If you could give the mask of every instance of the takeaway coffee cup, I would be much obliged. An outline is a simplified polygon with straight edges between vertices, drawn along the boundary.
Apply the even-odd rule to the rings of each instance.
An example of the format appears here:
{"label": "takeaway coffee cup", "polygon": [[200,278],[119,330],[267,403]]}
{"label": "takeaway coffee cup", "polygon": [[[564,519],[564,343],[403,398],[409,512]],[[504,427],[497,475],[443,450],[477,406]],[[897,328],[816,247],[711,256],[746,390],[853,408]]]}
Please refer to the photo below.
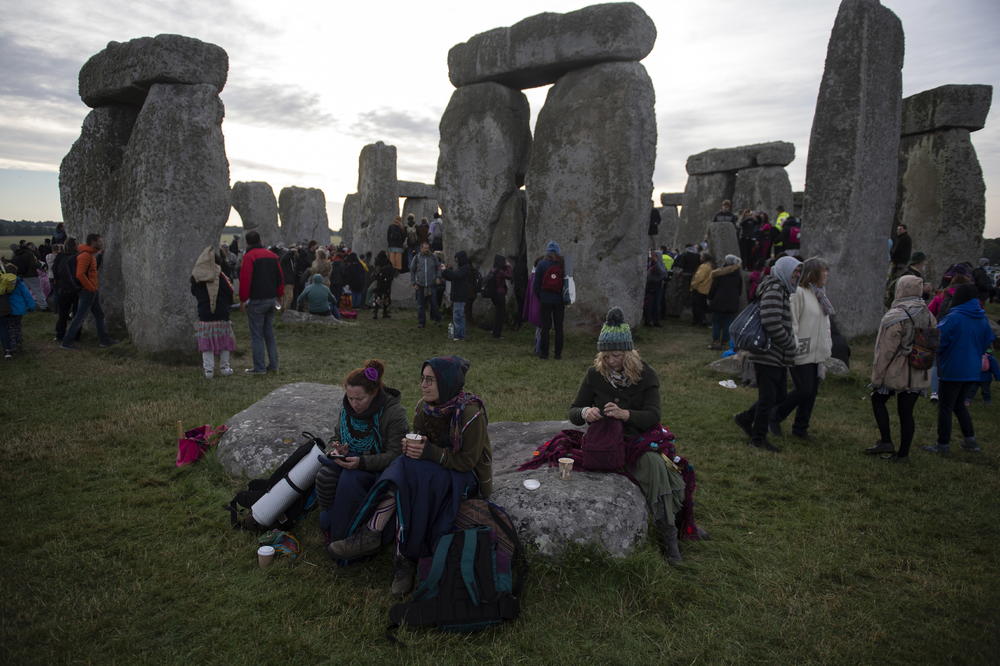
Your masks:
{"label": "takeaway coffee cup", "polygon": [[423,436],[416,433],[408,433],[405,435],[406,439],[413,441],[419,441],[423,439]]}
{"label": "takeaway coffee cup", "polygon": [[559,467],[559,477],[563,480],[569,480],[572,472],[574,461],[572,458],[564,457],[558,459]]}
{"label": "takeaway coffee cup", "polygon": [[267,568],[272,564],[276,550],[271,546],[264,545],[266,546],[260,546],[257,552],[258,558],[258,563],[261,568]]}

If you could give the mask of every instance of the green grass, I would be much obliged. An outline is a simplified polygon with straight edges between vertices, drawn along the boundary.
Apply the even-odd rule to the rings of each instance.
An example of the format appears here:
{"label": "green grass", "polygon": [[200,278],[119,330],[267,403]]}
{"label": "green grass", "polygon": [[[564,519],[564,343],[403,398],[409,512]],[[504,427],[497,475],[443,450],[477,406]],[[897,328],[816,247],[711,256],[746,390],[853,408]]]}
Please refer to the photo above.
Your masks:
{"label": "green grass", "polygon": [[[492,421],[561,419],[594,352],[594,332],[570,335],[562,362],[531,359],[532,332],[507,333],[498,343],[476,329],[467,343],[447,343],[443,328],[416,329],[413,314],[400,312],[395,319],[334,328],[278,325],[282,372],[278,376],[201,379],[196,355],[153,361],[126,344],[98,351],[90,334],[79,353],[61,352],[50,341],[53,317],[46,313],[25,317],[26,352],[0,369],[5,389],[0,406],[0,503],[8,517],[0,541],[0,655],[5,663],[262,663],[270,661],[368,663],[734,663],[994,663],[1000,650],[998,410],[978,403],[971,409],[985,453],[941,459],[915,449],[911,466],[900,468],[858,454],[876,438],[865,390],[872,340],[855,344],[853,374],[825,381],[815,409],[812,444],[783,439],[777,456],[747,447],[729,417],[753,401],[753,391],[719,388],[720,377],[708,371],[707,332],[674,322],[663,329],[639,331],[639,350],[661,375],[664,419],[698,472],[697,517],[713,540],[683,544],[684,566],[668,568],[651,543],[623,561],[578,548],[556,559],[533,556],[519,621],[472,637],[403,630],[403,648],[385,642],[391,566],[388,553],[358,567],[331,567],[313,516],[296,532],[305,546],[303,562],[257,569],[253,534],[231,530],[222,507],[239,487],[211,455],[196,465],[176,470],[174,424],[220,423],[284,383],[299,381],[339,382],[345,372],[372,355],[388,361],[388,383],[402,389],[405,403],[415,404],[421,359],[454,350],[474,361],[467,385],[484,397]],[[933,440],[934,410],[925,399],[918,404],[916,448]],[[245,320],[237,314],[235,325],[241,350],[248,347]],[[235,359],[239,372],[249,364],[246,352]]]}

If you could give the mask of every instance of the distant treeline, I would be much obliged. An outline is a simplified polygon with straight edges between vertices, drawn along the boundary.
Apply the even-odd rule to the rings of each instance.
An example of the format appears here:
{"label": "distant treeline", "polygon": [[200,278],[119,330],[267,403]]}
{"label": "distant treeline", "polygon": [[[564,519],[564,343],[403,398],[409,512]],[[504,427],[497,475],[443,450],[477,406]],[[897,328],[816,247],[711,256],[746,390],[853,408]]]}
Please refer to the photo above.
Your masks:
{"label": "distant treeline", "polygon": [[15,236],[19,235],[30,236],[51,236],[54,232],[58,222],[52,221],[29,221],[23,220],[13,221],[0,219],[0,236]]}

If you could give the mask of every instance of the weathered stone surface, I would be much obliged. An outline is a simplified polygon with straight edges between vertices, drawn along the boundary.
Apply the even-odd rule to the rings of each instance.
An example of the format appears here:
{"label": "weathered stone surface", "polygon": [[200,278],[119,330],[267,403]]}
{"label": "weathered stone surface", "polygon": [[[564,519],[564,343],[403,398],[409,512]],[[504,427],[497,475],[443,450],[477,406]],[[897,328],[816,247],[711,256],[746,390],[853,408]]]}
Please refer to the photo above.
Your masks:
{"label": "weathered stone surface", "polygon": [[674,268],[671,272],[671,279],[666,283],[665,306],[665,315],[673,317],[679,317],[685,309],[690,307],[690,286],[691,276],[684,277],[680,268]]}
{"label": "weathered stone surface", "polygon": [[142,37],[122,43],[111,41],[105,49],[91,57],[79,72],[79,94],[86,105],[94,107],[117,103],[124,103],[141,106],[151,85],[157,83],[210,84],[218,94],[226,83],[228,71],[228,54],[221,47],[192,38],[173,34],[162,34],[155,37]]}
{"label": "weathered stone surface", "polygon": [[438,192],[435,185],[422,183],[411,181],[403,181],[401,180],[397,182],[397,193],[399,198],[415,198],[438,199]]}
{"label": "weathered stone surface", "polygon": [[396,173],[397,150],[395,146],[387,145],[380,141],[365,146],[360,153],[358,186],[359,204],[358,226],[355,227],[353,235],[354,249],[359,252],[371,251],[375,253],[386,247],[386,230],[399,213]]}
{"label": "weathered stone surface", "polygon": [[739,352],[729,356],[718,358],[709,363],[708,367],[713,370],[729,376],[739,376],[742,374],[744,367],[745,353]]}
{"label": "weathered stone surface", "polygon": [[129,277],[125,282],[125,320],[133,342],[141,351],[154,352],[192,349],[195,305],[186,287],[194,262],[205,246],[217,246],[230,212],[229,171],[221,125],[225,111],[215,86],[207,84],[189,85],[153,84],[136,121],[123,160],[120,179],[122,207],[121,222],[122,274]]}
{"label": "weathered stone surface", "polygon": [[682,247],[690,243],[702,241],[706,236],[708,225],[721,208],[722,201],[733,197],[736,176],[728,171],[701,175],[689,175],[684,196],[685,203],[681,210],[676,242],[678,247]]}
{"label": "weathered stone surface", "polygon": [[428,219],[428,223],[433,220],[433,215],[438,209],[438,203],[435,199],[421,198],[408,198],[404,200],[402,216],[405,225],[408,214],[413,214],[417,225],[424,218]]}
{"label": "weathered stone surface", "polygon": [[732,223],[728,222],[713,222],[709,224],[707,235],[709,245],[708,250],[718,265],[722,265],[724,258],[728,253],[740,257],[738,239],[736,229]]}
{"label": "weathered stone surface", "polygon": [[496,29],[476,35],[466,42],[452,47],[448,54],[449,78],[456,87],[490,81],[521,89],[553,83],[570,71],[609,61],[640,61],[652,50],[656,37],[656,28],[649,16],[636,4],[629,2],[593,5],[567,14],[543,13],[527,18],[509,27]]}
{"label": "weathered stone surface", "polygon": [[[516,190],[505,200],[488,249],[485,253],[480,269],[484,279],[492,268],[495,255],[501,255],[507,258],[509,263],[514,266],[518,257],[525,259],[525,244],[524,231],[526,211],[526,197],[524,190]],[[493,321],[493,308],[491,300],[486,298],[477,298],[473,305],[476,321]],[[506,300],[506,313],[509,317],[516,309],[517,304],[512,282],[508,282],[508,288]]]}
{"label": "weathered stone surface", "polygon": [[68,234],[83,243],[89,233],[98,233],[104,238],[105,248],[102,261],[101,278],[101,302],[108,324],[117,327],[124,326],[124,297],[125,281],[122,274],[122,259],[121,228],[118,222],[119,218],[120,167],[138,112],[137,108],[126,105],[112,105],[92,110],[84,120],[80,135],[60,165],[59,182],[62,213]]}
{"label": "weathered stone surface", "polygon": [[785,167],[769,166],[751,168],[740,170],[737,174],[732,198],[733,210],[737,212],[745,208],[757,211],[763,211],[773,218],[777,207],[781,206],[790,211],[794,199],[791,184]]}
{"label": "weathered stone surface", "polygon": [[644,67],[638,63],[606,63],[566,74],[551,88],[536,123],[535,138],[526,182],[528,213],[525,233],[528,257],[540,256],[548,240],[557,240],[570,261],[577,286],[578,301],[566,311],[566,321],[572,325],[594,326],[603,320],[610,306],[621,306],[627,322],[638,325],[645,285],[645,259],[657,131],[654,112],[654,90]]}
{"label": "weathered stone surface", "polygon": [[342,210],[341,243],[348,247],[353,247],[354,235],[359,224],[360,206],[360,195],[356,193],[346,195],[343,205]]}
{"label": "weathered stone surface", "polygon": [[794,160],[795,153],[794,144],[782,141],[772,142],[720,149],[712,149],[690,156],[685,164],[688,175],[705,174],[763,166],[786,166]]}
{"label": "weathered stone surface", "polygon": [[411,283],[411,277],[409,273],[406,273],[397,275],[393,282],[391,290],[392,310],[401,309],[416,309],[416,304],[414,294],[414,289]]}
{"label": "weathered stone surface", "polygon": [[676,248],[676,240],[680,218],[676,207],[672,205],[667,205],[657,209],[660,214],[661,221],[658,230],[659,232],[656,238],[657,245],[665,245],[669,248]]}
{"label": "weathered stone surface", "polygon": [[342,319],[337,319],[332,316],[319,316],[290,309],[284,311],[281,316],[282,320],[287,323],[293,323],[316,324],[336,327],[339,326],[350,326],[356,323]]}
{"label": "weathered stone surface", "polygon": [[850,371],[847,365],[841,360],[837,358],[831,357],[823,362],[828,376],[832,375],[841,376],[848,375]]}
{"label": "weathered stone surface", "polygon": [[284,187],[279,194],[278,209],[281,220],[281,231],[286,243],[291,244],[315,240],[323,245],[330,244],[330,232],[324,193],[320,188]]}
{"label": "weathered stone surface", "polygon": [[305,441],[301,433],[306,431],[327,441],[335,433],[339,419],[344,394],[342,387],[316,383],[299,382],[282,386],[226,421],[228,429],[218,444],[217,457],[228,475],[256,478],[269,476],[279,465]]}
{"label": "weathered stone surface", "polygon": [[684,205],[684,192],[676,193],[671,193],[663,192],[660,196],[661,205],[665,207],[671,206],[674,207]]}
{"label": "weathered stone surface", "polygon": [[439,202],[448,222],[444,242],[445,255],[450,258],[459,250],[465,250],[474,264],[481,264],[505,199],[523,184],[532,142],[529,124],[529,109],[526,97],[520,92],[495,83],[481,83],[460,88],[454,91],[440,122],[440,145],[436,182],[440,197]]}
{"label": "weathered stone surface", "polygon": [[957,128],[903,137],[900,148],[899,184],[896,222],[906,224],[913,243],[913,250],[927,253],[928,263],[925,277],[935,285],[949,265],[962,261],[976,261],[981,253],[985,220],[985,185],[982,171],[968,130]]}
{"label": "weathered stone surface", "polygon": [[899,18],[876,0],[842,0],[831,35],[810,138],[803,217],[810,229],[803,239],[802,256],[823,256],[830,264],[832,275],[826,292],[837,309],[841,331],[847,338],[875,332],[883,310],[882,295],[887,268],[886,241],[895,212],[901,123],[901,70],[903,62],[903,32]]}
{"label": "weathered stone surface", "polygon": [[804,200],[804,191],[793,191],[793,215],[800,218],[802,217]]}
{"label": "weathered stone surface", "polygon": [[257,231],[260,235],[262,243],[266,248],[276,244],[282,240],[278,226],[278,206],[272,188],[268,183],[260,181],[247,182],[241,181],[235,183],[232,188],[232,205],[238,212],[243,222],[244,231]]}
{"label": "weathered stone surface", "polygon": [[[489,432],[494,455],[494,489],[491,500],[503,506],[511,517],[522,539],[536,546],[543,555],[554,555],[570,544],[593,545],[616,557],[625,557],[646,539],[648,512],[640,489],[624,476],[617,474],[574,471],[569,480],[560,480],[556,468],[542,468],[533,471],[517,472],[516,467],[530,459],[535,448],[563,429],[574,428],[567,420],[529,423],[507,422],[490,423]],[[534,491],[524,488],[523,480],[537,479],[541,485]]]}
{"label": "weathered stone surface", "polygon": [[902,105],[902,136],[930,132],[936,130],[959,128],[975,131],[983,128],[991,105],[992,93],[992,85],[961,85],[954,84],[942,86],[915,94],[904,99]]}

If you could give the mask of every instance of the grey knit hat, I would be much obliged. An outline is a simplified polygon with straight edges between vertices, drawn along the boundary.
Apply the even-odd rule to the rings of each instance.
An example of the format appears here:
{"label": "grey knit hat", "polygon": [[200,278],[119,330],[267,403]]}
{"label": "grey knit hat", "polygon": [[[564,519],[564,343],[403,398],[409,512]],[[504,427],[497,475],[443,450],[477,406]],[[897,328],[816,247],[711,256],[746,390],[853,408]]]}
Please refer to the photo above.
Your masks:
{"label": "grey knit hat", "polygon": [[623,312],[617,307],[613,307],[608,312],[598,338],[597,347],[598,351],[626,351],[634,349],[633,341],[630,326],[624,322]]}

